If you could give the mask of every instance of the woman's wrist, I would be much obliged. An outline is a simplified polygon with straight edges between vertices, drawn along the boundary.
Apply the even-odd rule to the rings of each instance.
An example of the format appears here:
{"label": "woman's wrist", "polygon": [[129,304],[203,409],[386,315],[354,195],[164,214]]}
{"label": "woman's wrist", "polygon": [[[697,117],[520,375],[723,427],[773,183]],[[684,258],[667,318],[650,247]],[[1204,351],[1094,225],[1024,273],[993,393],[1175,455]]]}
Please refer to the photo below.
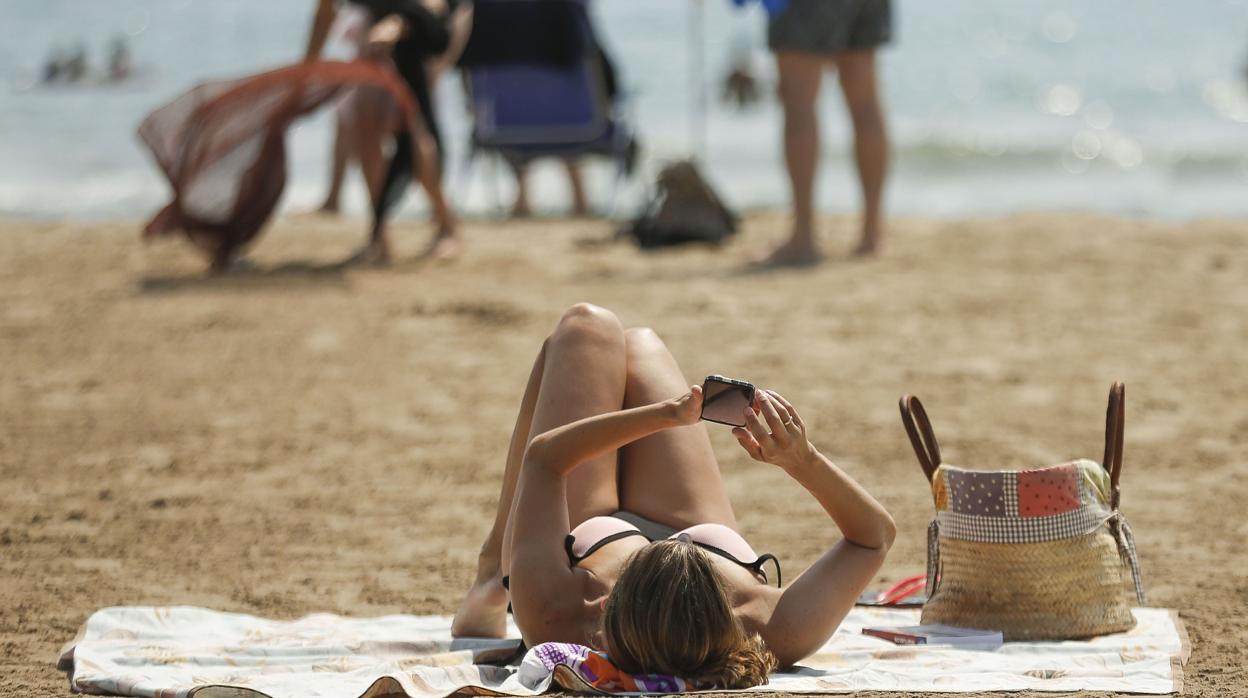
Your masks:
{"label": "woman's wrist", "polygon": [[672,428],[684,425],[681,415],[681,407],[679,398],[655,403],[653,406],[660,421],[662,429]]}
{"label": "woman's wrist", "polygon": [[804,447],[797,452],[792,458],[786,460],[781,466],[788,474],[800,482],[805,476],[827,466],[827,462],[814,445],[807,440]]}

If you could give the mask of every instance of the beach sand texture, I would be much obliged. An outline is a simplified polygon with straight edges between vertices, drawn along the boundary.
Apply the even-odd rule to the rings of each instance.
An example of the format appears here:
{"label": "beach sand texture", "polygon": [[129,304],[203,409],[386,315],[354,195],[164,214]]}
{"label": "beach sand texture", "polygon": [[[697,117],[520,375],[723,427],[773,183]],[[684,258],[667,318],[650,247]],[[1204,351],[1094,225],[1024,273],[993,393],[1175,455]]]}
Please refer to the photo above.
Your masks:
{"label": "beach sand texture", "polygon": [[[287,618],[321,610],[360,615],[452,612],[472,576],[478,548],[492,516],[513,416],[535,351],[566,305],[586,300],[614,309],[627,325],[652,325],[668,342],[693,382],[714,371],[776,388],[798,405],[818,446],[873,492],[896,517],[901,534],[877,584],[920,573],[932,503],[897,416],[896,398],[908,391],[924,398],[949,462],[981,468],[1040,466],[1082,456],[1100,459],[1107,388],[1117,378],[1128,385],[1123,508],[1135,528],[1151,604],[1180,609],[1194,645],[1185,694],[1216,697],[1245,691],[1248,656],[1248,487],[1248,221],[1175,224],[1049,213],[973,221],[895,220],[886,257],[866,262],[833,260],[811,270],[741,274],[741,260],[783,236],[783,216],[753,216],[730,248],[650,255],[609,240],[610,226],[599,222],[468,223],[464,258],[442,266],[403,261],[388,269],[333,268],[362,238],[363,222],[297,217],[279,221],[250,256],[256,268],[212,280],[181,239],[143,248],[136,224],[7,222],[0,231],[0,696],[65,695],[64,677],[53,668],[57,650],[97,607],[122,604],[187,604]],[[819,506],[778,470],[749,460],[723,427],[711,432],[744,534],[795,574],[838,538]],[[397,225],[400,258],[412,259],[427,237],[424,225]],[[850,248],[851,220],[827,219],[830,251]]]}

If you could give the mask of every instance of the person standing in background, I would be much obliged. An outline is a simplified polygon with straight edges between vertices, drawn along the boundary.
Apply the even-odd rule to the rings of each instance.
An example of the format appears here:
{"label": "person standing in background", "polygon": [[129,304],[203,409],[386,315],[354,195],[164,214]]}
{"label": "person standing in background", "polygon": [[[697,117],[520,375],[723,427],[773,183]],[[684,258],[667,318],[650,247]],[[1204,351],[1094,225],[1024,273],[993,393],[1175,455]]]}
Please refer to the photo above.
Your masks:
{"label": "person standing in background", "polygon": [[[328,193],[318,212],[329,214],[339,213],[342,185],[349,165],[353,162],[358,164],[367,188],[370,203],[376,201],[381,194],[386,165],[384,154],[385,144],[400,130],[400,111],[389,96],[379,90],[354,88],[335,104],[335,130]],[[372,24],[371,14],[365,9],[347,4],[338,11],[330,31],[330,44],[337,42],[348,47],[350,60],[367,55],[368,39]]]}
{"label": "person standing in background", "polygon": [[888,159],[888,145],[883,110],[877,88],[876,49],[891,39],[891,0],[791,0],[771,16],[768,32],[769,46],[775,54],[779,77],[779,95],[784,111],[784,147],[786,164],[791,184],[794,220],[791,237],[770,253],[763,263],[770,266],[799,266],[817,263],[821,256],[814,238],[814,187],[820,148],[817,102],[824,69],[834,65],[854,130],[856,163],[863,201],[861,237],[853,255],[866,257],[879,251],[883,230],[881,206]]}
{"label": "person standing in background", "polygon": [[[373,200],[373,222],[370,241],[357,257],[360,261],[382,263],[390,261],[390,249],[385,227],[390,210],[399,202],[414,171],[429,197],[437,227],[436,236],[425,256],[436,258],[449,258],[459,253],[460,241],[454,216],[444,196],[441,179],[443,153],[441,137],[432,100],[431,84],[446,67],[438,58],[459,50],[467,33],[465,14],[456,11],[462,3],[457,0],[348,0],[370,12],[371,27],[365,44],[372,55],[389,55],[403,80],[410,89],[420,112],[412,123],[402,125],[380,191]],[[320,55],[337,12],[334,0],[319,0],[304,60],[313,60]]]}

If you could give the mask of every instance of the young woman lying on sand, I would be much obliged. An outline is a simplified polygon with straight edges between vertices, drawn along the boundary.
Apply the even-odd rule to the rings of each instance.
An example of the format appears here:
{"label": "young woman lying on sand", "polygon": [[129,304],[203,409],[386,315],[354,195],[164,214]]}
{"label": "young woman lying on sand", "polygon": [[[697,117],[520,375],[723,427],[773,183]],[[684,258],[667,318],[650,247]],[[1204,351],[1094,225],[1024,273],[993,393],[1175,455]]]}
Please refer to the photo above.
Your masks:
{"label": "young woman lying on sand", "polygon": [[654,332],[644,328],[624,329],[611,311],[580,303],[568,310],[540,350],[529,378],[510,445],[495,522],[480,552],[477,578],[455,616],[455,636],[503,637],[508,602],[527,645],[556,641],[585,644],[607,652],[619,668],[630,673],[664,673],[736,689],[764,683],[773,668],[795,664],[824,645],[880,567],[895,536],[894,522],[882,505],[809,443],[802,418],[788,401],[774,392],[759,390],[754,405],[745,409],[746,426],[732,431],[751,458],[781,467],[816,498],[845,537],[785,588],[763,574],[764,561],[740,535],[706,428],[700,422],[702,388],[689,388],[673,356]]}

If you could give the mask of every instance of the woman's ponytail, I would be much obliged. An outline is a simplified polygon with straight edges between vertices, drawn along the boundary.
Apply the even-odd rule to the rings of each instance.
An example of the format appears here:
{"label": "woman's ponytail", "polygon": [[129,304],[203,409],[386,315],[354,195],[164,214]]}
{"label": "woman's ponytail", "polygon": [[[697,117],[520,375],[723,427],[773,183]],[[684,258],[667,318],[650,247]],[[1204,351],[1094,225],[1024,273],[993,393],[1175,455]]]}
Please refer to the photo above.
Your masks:
{"label": "woman's ponytail", "polygon": [[767,683],[769,674],[777,668],[778,660],[758,634],[752,634],[738,648],[727,655],[720,666],[715,667],[700,679],[704,683],[713,684],[716,688],[731,689],[743,689]]}

